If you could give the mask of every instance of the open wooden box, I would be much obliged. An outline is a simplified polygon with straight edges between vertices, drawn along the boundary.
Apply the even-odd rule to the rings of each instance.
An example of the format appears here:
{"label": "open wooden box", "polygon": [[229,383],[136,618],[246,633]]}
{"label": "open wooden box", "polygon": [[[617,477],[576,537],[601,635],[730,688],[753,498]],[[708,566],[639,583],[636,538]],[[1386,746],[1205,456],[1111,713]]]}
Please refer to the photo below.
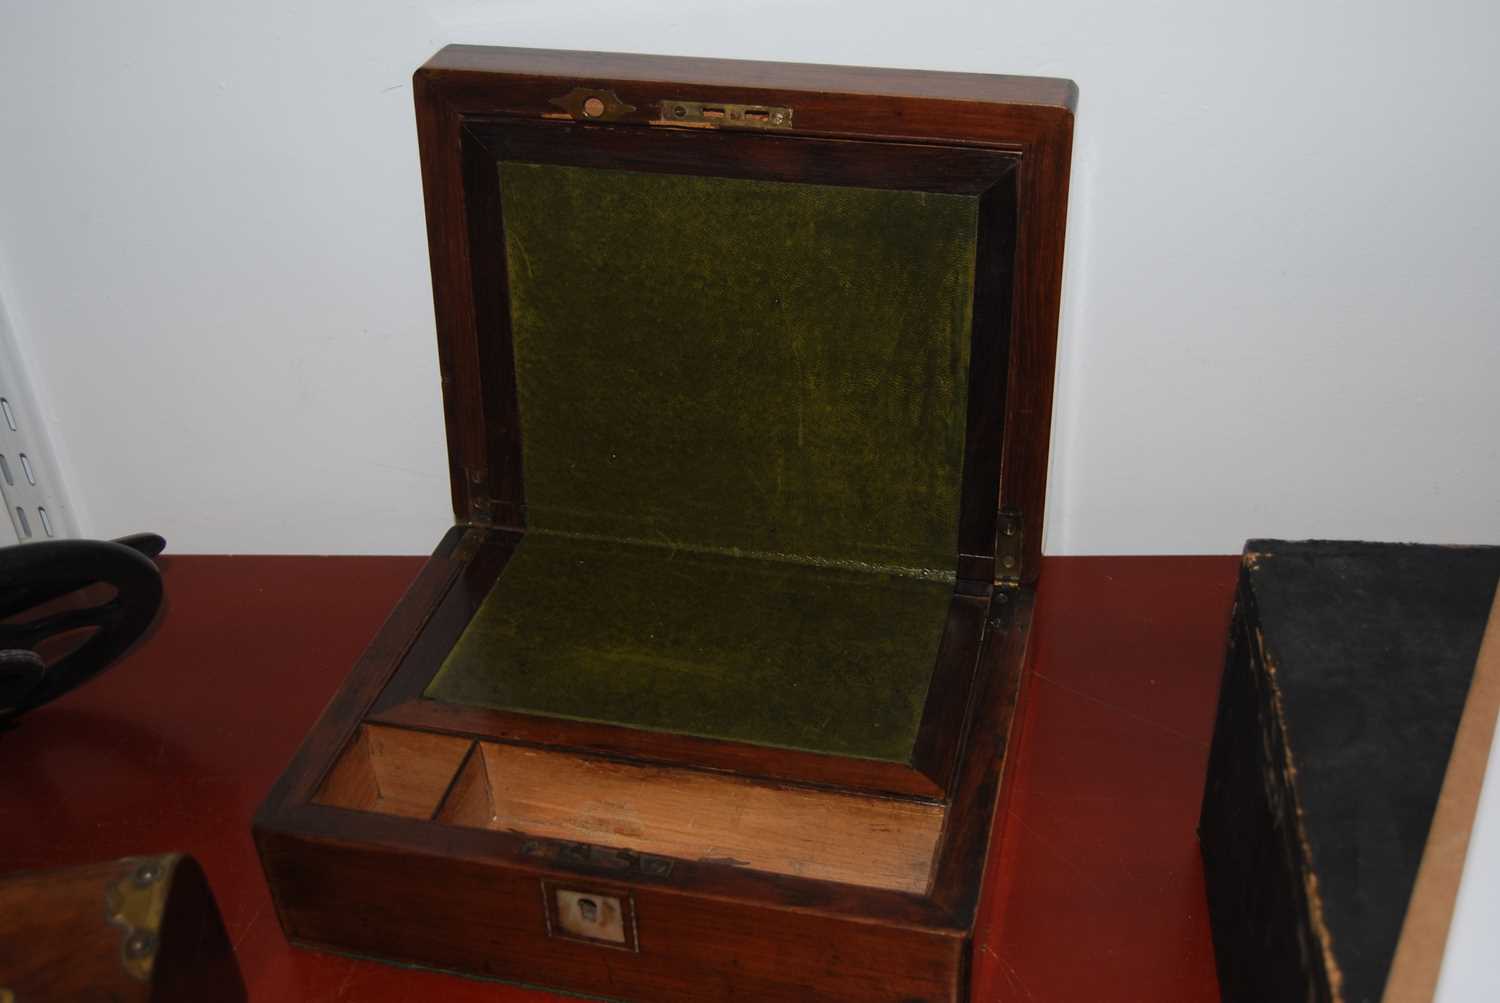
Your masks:
{"label": "open wooden box", "polygon": [[254,829],[283,928],[298,943],[615,998],[943,1001],[965,999],[973,925],[1023,672],[1040,545],[1075,87],[1061,80],[450,46],[414,76],[456,522],[272,791]]}

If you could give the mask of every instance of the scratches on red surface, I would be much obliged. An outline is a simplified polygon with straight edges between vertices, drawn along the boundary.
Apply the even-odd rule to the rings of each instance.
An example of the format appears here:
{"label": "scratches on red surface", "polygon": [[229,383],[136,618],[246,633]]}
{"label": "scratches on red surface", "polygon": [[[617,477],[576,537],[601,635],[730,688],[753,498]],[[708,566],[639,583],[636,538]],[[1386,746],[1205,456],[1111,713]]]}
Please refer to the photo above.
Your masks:
{"label": "scratches on red surface", "polygon": [[258,906],[247,923],[240,925],[232,940],[233,947],[238,952],[245,939],[254,928],[257,922],[265,911],[263,906]]}
{"label": "scratches on red surface", "polygon": [[[1036,672],[1037,678],[1067,691],[1083,699],[1093,701],[1105,708],[1127,716],[1133,720],[1149,727],[1159,728],[1186,741],[1195,741],[1191,737],[1161,722],[1134,712],[1127,707],[1116,705],[1105,699],[1079,690],[1059,680],[1040,672]],[[1207,749],[1207,741],[1203,740],[1200,744]]]}

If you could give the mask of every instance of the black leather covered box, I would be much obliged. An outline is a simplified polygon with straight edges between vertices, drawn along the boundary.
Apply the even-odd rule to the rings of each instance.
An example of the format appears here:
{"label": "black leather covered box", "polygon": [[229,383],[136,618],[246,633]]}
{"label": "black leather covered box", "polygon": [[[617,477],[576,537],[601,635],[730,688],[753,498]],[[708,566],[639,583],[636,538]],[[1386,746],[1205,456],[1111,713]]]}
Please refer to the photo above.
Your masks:
{"label": "black leather covered box", "polygon": [[1245,549],[1201,816],[1200,833],[1222,996],[1225,1001],[1373,1001],[1429,999],[1434,989],[1500,699],[1500,635],[1491,611],[1500,569],[1500,548],[1254,540]]}

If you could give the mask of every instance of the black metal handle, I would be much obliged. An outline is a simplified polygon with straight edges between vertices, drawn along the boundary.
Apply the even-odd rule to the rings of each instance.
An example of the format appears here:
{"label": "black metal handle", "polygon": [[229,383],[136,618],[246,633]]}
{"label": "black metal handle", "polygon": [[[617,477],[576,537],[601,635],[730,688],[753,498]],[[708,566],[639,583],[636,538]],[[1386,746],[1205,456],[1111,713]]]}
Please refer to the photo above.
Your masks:
{"label": "black metal handle", "polygon": [[[162,583],[153,559],[166,547],[162,537],[152,534],[138,534],[115,541],[60,540],[31,543],[0,549],[0,618],[9,622],[0,623],[0,727],[93,678],[132,645],[151,625],[162,602]],[[111,587],[114,595],[95,605],[68,607],[26,619],[25,613],[95,584]],[[36,651],[47,639],[81,629],[92,629],[92,636],[48,666]]]}

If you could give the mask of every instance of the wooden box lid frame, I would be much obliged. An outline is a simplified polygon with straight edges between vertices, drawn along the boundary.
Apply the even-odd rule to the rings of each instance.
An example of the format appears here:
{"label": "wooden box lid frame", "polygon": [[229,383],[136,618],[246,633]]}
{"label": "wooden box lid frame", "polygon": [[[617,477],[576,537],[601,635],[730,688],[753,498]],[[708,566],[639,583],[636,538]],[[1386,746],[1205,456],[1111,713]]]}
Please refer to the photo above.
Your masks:
{"label": "wooden box lid frame", "polygon": [[[793,108],[793,125],[776,131],[733,130],[736,136],[768,146],[798,137],[890,143],[883,160],[909,177],[878,178],[867,163],[858,182],[875,186],[971,191],[984,153],[1014,157],[1014,204],[980,212],[1014,212],[1014,255],[986,254],[985,239],[1002,228],[987,220],[981,227],[974,324],[975,330],[957,570],[960,581],[1035,580],[1040,560],[1075,90],[1071,81],[519,49],[449,46],[422,68],[414,78],[454,512],[457,524],[522,529],[525,523],[519,422],[504,294],[503,266],[490,242],[471,238],[498,215],[493,182],[495,124],[590,122],[583,95],[594,95],[613,139],[594,154],[593,165],[627,166],[639,153],[628,132],[683,128],[660,120],[663,102],[690,95],[701,100]],[[1020,545],[996,555],[997,512],[1010,512]],[[734,154],[722,154],[712,173],[746,173]],[[767,154],[753,176],[776,177],[773,154]],[[534,156],[546,139],[519,140]],[[680,169],[704,171],[696,160]],[[929,155],[946,151],[949,163]]]}

